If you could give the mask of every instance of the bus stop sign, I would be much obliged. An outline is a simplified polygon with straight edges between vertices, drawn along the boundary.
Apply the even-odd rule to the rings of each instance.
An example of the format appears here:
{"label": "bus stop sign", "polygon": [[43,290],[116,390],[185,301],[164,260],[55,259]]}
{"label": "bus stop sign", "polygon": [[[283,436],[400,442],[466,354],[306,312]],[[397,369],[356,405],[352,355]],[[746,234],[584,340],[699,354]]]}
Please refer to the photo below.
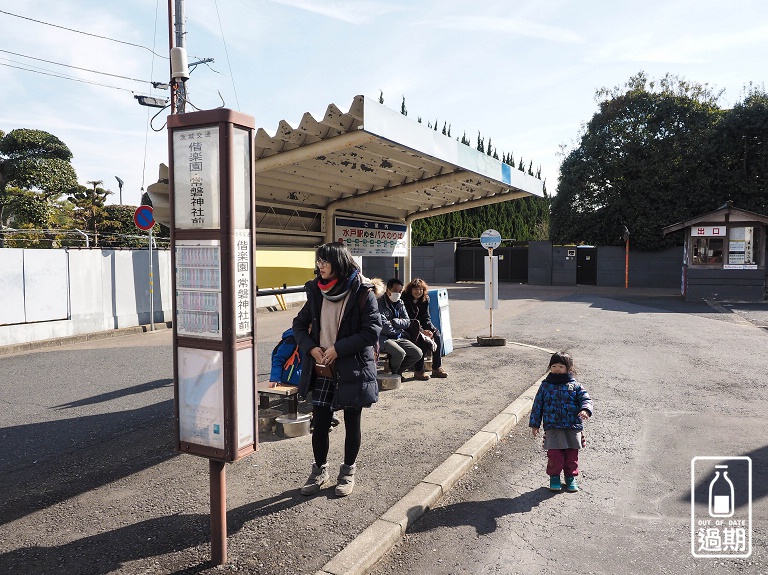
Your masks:
{"label": "bus stop sign", "polygon": [[480,241],[481,245],[486,249],[490,250],[495,249],[499,247],[501,243],[501,236],[499,232],[493,229],[488,229],[481,234]]}

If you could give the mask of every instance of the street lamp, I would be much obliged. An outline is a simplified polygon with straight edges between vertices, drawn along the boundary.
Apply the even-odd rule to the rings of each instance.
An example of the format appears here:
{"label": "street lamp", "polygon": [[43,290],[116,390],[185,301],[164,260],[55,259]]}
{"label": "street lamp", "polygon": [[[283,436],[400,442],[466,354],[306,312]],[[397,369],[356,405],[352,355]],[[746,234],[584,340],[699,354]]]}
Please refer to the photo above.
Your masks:
{"label": "street lamp", "polygon": [[119,195],[120,205],[122,205],[123,204],[122,199],[122,190],[124,182],[123,181],[120,177],[116,176],[115,177],[119,186]]}

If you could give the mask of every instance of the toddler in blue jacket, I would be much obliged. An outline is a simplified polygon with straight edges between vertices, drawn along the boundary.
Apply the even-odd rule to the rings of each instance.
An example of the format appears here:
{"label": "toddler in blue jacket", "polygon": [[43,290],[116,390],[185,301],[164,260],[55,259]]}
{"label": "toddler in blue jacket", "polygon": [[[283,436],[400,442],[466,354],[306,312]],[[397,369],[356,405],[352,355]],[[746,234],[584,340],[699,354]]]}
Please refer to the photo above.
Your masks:
{"label": "toddler in blue jacket", "polygon": [[546,471],[550,478],[549,489],[553,491],[561,491],[560,473],[564,473],[566,491],[577,492],[579,488],[576,479],[579,473],[578,466],[578,456],[582,443],[583,422],[587,421],[592,415],[593,403],[588,393],[574,377],[573,361],[569,353],[559,352],[552,355],[549,362],[549,373],[540,385],[534,400],[529,423],[533,436],[536,437],[542,424],[544,428],[544,448],[547,452],[548,462]]}

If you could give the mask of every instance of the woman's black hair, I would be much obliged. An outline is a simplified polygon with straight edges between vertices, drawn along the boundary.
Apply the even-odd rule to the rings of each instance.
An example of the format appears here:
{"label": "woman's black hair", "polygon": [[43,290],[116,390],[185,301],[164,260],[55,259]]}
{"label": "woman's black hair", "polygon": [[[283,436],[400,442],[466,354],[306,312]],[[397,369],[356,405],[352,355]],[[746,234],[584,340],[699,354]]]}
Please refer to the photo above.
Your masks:
{"label": "woman's black hair", "polygon": [[334,274],[342,281],[346,281],[352,274],[356,270],[361,270],[346,247],[341,242],[331,242],[319,246],[316,251],[316,258],[322,260],[326,261],[330,264]]}
{"label": "woman's black hair", "polygon": [[566,366],[568,373],[574,373],[573,362],[571,355],[565,352],[555,352],[551,357],[549,361],[548,368],[555,364],[561,364]]}

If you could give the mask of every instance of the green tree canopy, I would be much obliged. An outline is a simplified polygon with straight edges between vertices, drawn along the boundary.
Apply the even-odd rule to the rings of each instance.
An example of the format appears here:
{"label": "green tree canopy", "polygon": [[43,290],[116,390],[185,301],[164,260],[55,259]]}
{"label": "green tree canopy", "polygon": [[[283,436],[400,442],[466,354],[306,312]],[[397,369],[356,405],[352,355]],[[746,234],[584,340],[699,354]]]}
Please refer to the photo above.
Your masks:
{"label": "green tree canopy", "polygon": [[73,191],[68,199],[75,207],[73,218],[75,224],[84,231],[94,232],[96,238],[95,245],[99,246],[98,234],[104,225],[117,226],[120,222],[108,221],[108,212],[105,207],[107,196],[113,193],[101,187],[102,180],[86,182],[93,187],[80,185]]}
{"label": "green tree canopy", "polygon": [[19,190],[39,192],[46,200],[52,200],[73,190],[77,184],[75,171],[71,164],[72,153],[62,141],[47,132],[28,129],[17,129],[6,134],[0,131],[0,223],[7,226],[14,208],[19,208],[31,195],[19,195]]}
{"label": "green tree canopy", "polygon": [[722,180],[727,169],[723,162],[722,144],[714,136],[716,127],[726,114],[717,105],[718,95],[705,85],[693,84],[669,75],[657,83],[640,73],[629,81],[624,88],[598,90],[599,110],[586,126],[578,147],[570,152],[561,164],[558,191],[552,202],[550,226],[553,241],[560,243],[585,242],[601,245],[621,244],[621,226],[626,225],[631,232],[634,246],[643,249],[658,249],[669,245],[675,239],[662,237],[663,226],[715,209],[733,195],[734,190]]}
{"label": "green tree canopy", "polygon": [[743,101],[724,113],[723,117],[714,130],[712,146],[718,150],[719,158],[720,178],[715,187],[716,196],[728,196],[740,208],[768,215],[768,129],[768,94],[752,89]]}
{"label": "green tree canopy", "polygon": [[436,240],[460,237],[479,238],[483,231],[492,228],[500,232],[503,238],[521,241],[543,240],[548,238],[549,202],[547,198],[529,197],[435,216],[413,221],[411,245],[422,245]]}

